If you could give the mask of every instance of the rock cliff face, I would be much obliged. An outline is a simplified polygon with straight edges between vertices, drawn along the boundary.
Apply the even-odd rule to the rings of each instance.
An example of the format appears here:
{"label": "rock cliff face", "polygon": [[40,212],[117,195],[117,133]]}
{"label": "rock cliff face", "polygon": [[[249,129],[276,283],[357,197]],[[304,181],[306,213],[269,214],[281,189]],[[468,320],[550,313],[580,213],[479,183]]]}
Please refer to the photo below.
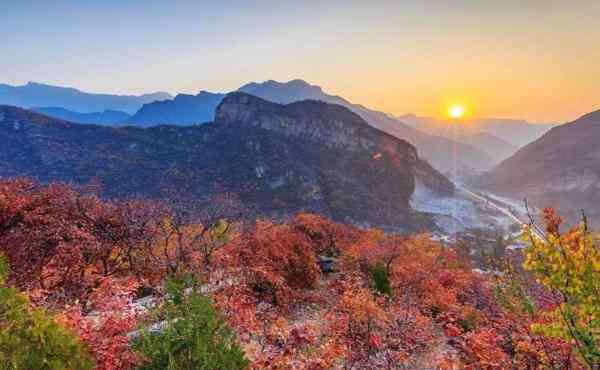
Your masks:
{"label": "rock cliff face", "polygon": [[387,160],[400,167],[410,168],[412,175],[417,177],[426,185],[440,194],[449,195],[455,190],[453,184],[425,161],[420,159],[414,146],[405,141],[370,126],[359,116],[343,106],[310,100],[282,105],[270,102],[248,94],[238,92],[229,94],[217,108],[215,120],[216,124],[240,124],[278,132],[290,137],[296,137],[319,143],[330,148],[369,153],[374,161]]}
{"label": "rock cliff face", "polygon": [[320,213],[337,220],[397,230],[413,230],[431,226],[426,219],[411,210],[409,200],[414,190],[416,176],[441,195],[453,192],[452,184],[419,158],[413,146],[371,127],[359,117],[343,107],[312,101],[295,103],[283,106],[244,94],[235,93],[226,97],[217,110],[215,122],[193,127],[160,126],[146,129],[131,127],[114,128],[70,123],[13,107],[0,107],[0,142],[7,144],[0,146],[0,176],[32,176],[44,181],[64,181],[79,184],[94,182],[100,185],[105,196],[117,198],[138,197],[161,199],[175,196],[189,201],[204,200],[218,194],[235,194],[245,207],[261,215],[282,218],[300,211]]}
{"label": "rock cliff face", "polygon": [[415,148],[405,141],[397,139],[378,130],[371,128],[357,115],[342,106],[309,100],[285,105],[275,104],[251,95],[240,93],[231,93],[219,106],[216,113],[215,122],[219,124],[241,124],[278,132],[291,137],[300,137],[317,142],[332,148],[345,148],[352,151],[365,150],[388,150],[399,155],[406,155],[409,162],[417,162],[417,154]]}

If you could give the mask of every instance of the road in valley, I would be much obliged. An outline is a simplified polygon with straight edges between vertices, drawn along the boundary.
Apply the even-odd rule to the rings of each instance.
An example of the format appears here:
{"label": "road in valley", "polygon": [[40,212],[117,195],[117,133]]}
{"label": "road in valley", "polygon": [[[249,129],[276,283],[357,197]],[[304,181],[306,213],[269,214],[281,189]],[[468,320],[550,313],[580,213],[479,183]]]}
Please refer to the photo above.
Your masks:
{"label": "road in valley", "polygon": [[[463,192],[472,198],[478,201],[482,202],[500,212],[508,217],[512,220],[521,225],[526,225],[527,223],[523,221],[508,208],[499,205],[492,200],[478,194],[460,185],[456,185],[457,189]],[[538,238],[543,239],[543,237],[535,228],[531,228],[534,235]]]}

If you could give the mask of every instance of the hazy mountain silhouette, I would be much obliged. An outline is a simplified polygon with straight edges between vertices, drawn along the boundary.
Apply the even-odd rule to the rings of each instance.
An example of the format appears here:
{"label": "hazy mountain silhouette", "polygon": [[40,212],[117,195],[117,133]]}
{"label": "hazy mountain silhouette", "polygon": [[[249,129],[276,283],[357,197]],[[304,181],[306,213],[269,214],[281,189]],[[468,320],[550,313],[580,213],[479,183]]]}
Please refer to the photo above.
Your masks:
{"label": "hazy mountain silhouette", "polygon": [[[437,119],[429,117],[420,117],[410,114],[400,116],[397,118],[415,128],[428,133],[444,137],[468,144],[488,154],[493,159],[494,165],[509,157],[518,150],[518,146],[492,133],[497,130],[488,130],[487,123],[493,121],[484,119],[472,120],[463,120]],[[530,123],[525,126],[517,128],[513,127],[513,131],[523,132],[524,136],[530,135],[533,130],[529,129]],[[503,136],[511,136],[515,134],[505,134]]]}
{"label": "hazy mountain silhouette", "polygon": [[160,199],[176,196],[188,199],[190,204],[218,193],[235,193],[244,204],[264,215],[282,217],[300,211],[317,212],[338,220],[390,228],[418,229],[432,226],[430,218],[412,211],[409,202],[417,179],[441,197],[453,194],[454,188],[451,182],[418,157],[416,149],[409,143],[373,128],[357,115],[342,106],[315,101],[304,101],[282,106],[244,93],[231,93],[218,106],[215,122],[187,127],[157,126],[149,128],[127,127],[114,128],[95,125],[82,125],[52,118],[30,111],[8,106],[0,106],[0,143],[0,176],[31,176],[44,181],[65,181],[80,184],[91,182],[102,185],[103,195],[110,197],[142,197]]}
{"label": "hazy mountain silhouette", "polygon": [[188,125],[205,123],[213,120],[216,108],[225,95],[202,91],[196,95],[179,94],[172,100],[168,100],[158,101],[146,104],[128,120],[128,123],[143,127],[161,124]]}
{"label": "hazy mountain silhouette", "polygon": [[525,146],[514,155],[500,164],[482,178],[483,185],[500,192],[510,194],[517,198],[526,198],[538,206],[553,206],[559,208],[572,221],[576,221],[582,208],[596,220],[600,220],[600,210],[597,206],[600,202],[600,145],[600,110],[585,115],[574,121],[553,128],[537,140]]}
{"label": "hazy mountain silhouette", "polygon": [[[537,124],[528,122],[524,120],[485,118],[472,119],[460,120],[458,132],[461,136],[465,136],[482,133],[486,133],[511,144],[514,147],[519,148],[537,139],[556,124]],[[422,131],[451,138],[454,133],[455,120],[447,119],[440,119],[429,117],[420,117],[412,114],[408,114],[397,118]]]}
{"label": "hazy mountain silhouette", "polygon": [[55,86],[32,82],[21,86],[13,86],[5,84],[0,84],[0,104],[12,105],[26,108],[41,107],[58,107],[73,111],[85,113],[98,112],[109,110],[122,111],[128,113],[133,113],[142,107],[143,104],[158,100],[171,99],[171,95],[164,92],[151,93],[138,96],[130,95],[119,95],[88,93],[72,88]]}
{"label": "hazy mountain silhouette", "polygon": [[130,117],[130,115],[124,112],[118,111],[106,110],[102,112],[82,113],[72,111],[58,107],[41,107],[37,108],[32,108],[32,110],[46,115],[51,117],[78,123],[105,125],[116,125],[125,123]]}

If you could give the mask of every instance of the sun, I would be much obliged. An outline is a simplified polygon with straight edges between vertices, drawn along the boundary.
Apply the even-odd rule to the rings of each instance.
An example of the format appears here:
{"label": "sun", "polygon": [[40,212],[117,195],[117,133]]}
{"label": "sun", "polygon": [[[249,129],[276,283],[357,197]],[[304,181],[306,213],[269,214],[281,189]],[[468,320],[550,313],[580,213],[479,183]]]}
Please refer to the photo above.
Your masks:
{"label": "sun", "polygon": [[465,108],[461,105],[456,104],[451,106],[450,106],[448,110],[448,114],[451,118],[458,119],[464,116],[465,112]]}

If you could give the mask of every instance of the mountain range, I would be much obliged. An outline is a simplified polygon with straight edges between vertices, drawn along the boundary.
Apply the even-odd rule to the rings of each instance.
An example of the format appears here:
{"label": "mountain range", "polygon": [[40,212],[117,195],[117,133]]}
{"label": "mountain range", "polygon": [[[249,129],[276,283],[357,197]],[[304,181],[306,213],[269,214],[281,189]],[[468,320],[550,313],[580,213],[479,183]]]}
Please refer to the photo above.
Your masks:
{"label": "mountain range", "polygon": [[583,209],[590,216],[590,220],[600,220],[600,210],[597,206],[600,202],[600,148],[597,144],[600,140],[600,110],[585,115],[574,121],[552,128],[540,138],[522,148],[481,178],[482,185],[494,191],[527,199],[536,206],[541,207],[552,206],[559,209],[569,221],[576,223]]}
{"label": "mountain range", "polygon": [[[492,158],[484,152],[464,143],[458,143],[449,139],[424,133],[411,127],[387,114],[367,108],[361,105],[354,104],[341,97],[325,93],[321,87],[309,84],[302,80],[298,79],[283,83],[271,80],[261,83],[252,83],[242,86],[237,90],[274,102],[284,104],[310,99],[344,106],[360,116],[371,125],[394,136],[408,141],[419,149],[421,156],[429,161],[437,168],[448,172],[456,166],[460,168],[480,170],[489,168],[492,163]],[[149,103],[129,119],[128,123],[143,126],[150,126],[158,124],[174,124],[185,125],[201,123],[212,120],[214,110],[225,95],[203,91],[196,95],[178,95],[172,100]]]}
{"label": "mountain range", "polygon": [[0,176],[32,176],[44,182],[59,181],[81,184],[98,183],[104,196],[119,198],[141,197],[155,199],[169,198],[175,196],[188,198],[191,202],[224,193],[234,193],[243,204],[263,215],[281,217],[301,211],[315,212],[343,221],[386,228],[419,229],[432,226],[427,217],[412,210],[409,203],[417,181],[441,197],[453,195],[454,188],[451,182],[419,157],[414,146],[367,124],[364,119],[344,107],[317,101],[304,101],[283,105],[240,92],[227,95],[217,107],[214,122],[192,126],[157,126],[149,128],[83,125],[48,117],[35,112],[9,106],[0,106],[0,141],[7,144],[0,147]]}
{"label": "mountain range", "polygon": [[119,95],[90,93],[81,91],[74,88],[62,87],[30,82],[25,85],[19,86],[14,86],[6,84],[0,84],[0,104],[17,106],[25,108],[44,107],[58,107],[81,113],[102,112],[106,110],[122,111],[128,114],[134,113],[141,108],[143,104],[159,100],[172,99],[170,94],[163,92],[150,93],[137,96],[133,95]]}
{"label": "mountain range", "polygon": [[141,109],[128,119],[126,123],[142,127],[147,127],[160,124],[169,124],[186,126],[189,125],[206,123],[214,120],[215,110],[226,94],[211,93],[206,91],[202,91],[196,95],[180,94],[176,95],[174,99],[151,102],[143,105]]}
{"label": "mountain range", "polygon": [[[463,121],[458,129],[449,121],[411,115],[397,117],[350,102],[342,97],[325,93],[321,87],[298,79],[283,83],[271,80],[260,83],[249,83],[236,90],[274,102],[284,104],[310,99],[344,106],[360,116],[372,126],[399,138],[406,140],[418,148],[420,155],[438,169],[449,175],[466,174],[488,170],[494,165],[513,154],[521,146],[535,139],[549,129],[550,125],[539,125],[516,120],[483,119]],[[30,108],[52,117],[72,122],[107,125],[129,125],[148,127],[163,124],[186,126],[206,123],[214,120],[215,110],[226,94],[202,91],[195,95],[179,94],[173,98],[168,93],[156,93],[137,96],[127,96],[87,93],[74,89],[33,83],[22,86],[0,85],[0,103]]]}
{"label": "mountain range", "polygon": [[81,113],[58,107],[37,107],[31,109],[34,111],[52,117],[73,122],[88,124],[109,125],[109,126],[123,124],[130,118],[130,115],[124,112],[120,111],[106,110],[102,112]]}

